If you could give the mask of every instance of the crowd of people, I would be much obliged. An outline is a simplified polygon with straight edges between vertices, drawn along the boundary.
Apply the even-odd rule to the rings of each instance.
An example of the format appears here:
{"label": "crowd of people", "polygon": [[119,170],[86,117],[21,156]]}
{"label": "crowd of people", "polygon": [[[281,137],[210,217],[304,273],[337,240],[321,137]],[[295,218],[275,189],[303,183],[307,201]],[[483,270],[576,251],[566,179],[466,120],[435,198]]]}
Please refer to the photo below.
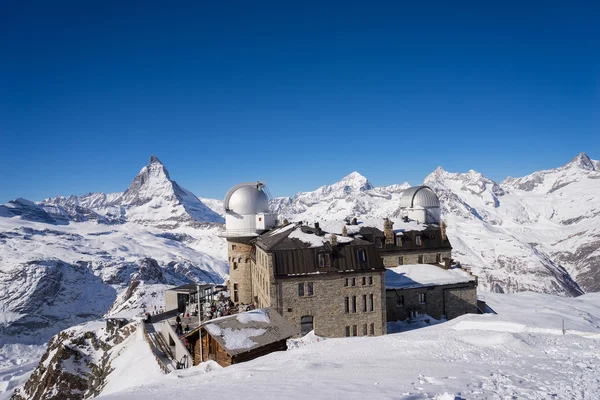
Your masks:
{"label": "crowd of people", "polygon": [[[230,298],[226,297],[221,294],[218,299],[215,299],[211,302],[206,302],[201,304],[202,312],[202,321],[205,321],[224,316],[231,315],[241,312],[252,310],[255,308],[253,304],[246,304],[242,303],[237,306],[232,302]],[[189,312],[181,315],[177,315],[175,330],[178,335],[183,335],[187,333],[191,330],[189,326],[190,318],[198,316],[198,305],[195,305],[191,314]]]}

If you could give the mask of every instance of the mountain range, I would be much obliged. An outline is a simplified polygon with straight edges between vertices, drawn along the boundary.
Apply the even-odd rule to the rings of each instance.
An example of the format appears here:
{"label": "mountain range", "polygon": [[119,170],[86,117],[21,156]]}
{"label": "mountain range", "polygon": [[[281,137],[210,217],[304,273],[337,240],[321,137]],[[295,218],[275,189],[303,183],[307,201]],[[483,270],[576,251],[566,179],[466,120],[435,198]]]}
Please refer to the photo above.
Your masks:
{"label": "mountain range", "polygon": [[[219,234],[223,232],[222,200],[197,197],[176,183],[157,157],[153,156],[123,193],[91,193],[81,196],[59,196],[38,202],[18,198],[0,207],[0,346],[4,346],[0,369],[12,365],[11,349],[24,344],[41,345],[58,332],[70,326],[107,315],[128,316],[163,305],[163,292],[166,287],[193,281],[223,282],[228,274],[225,240]],[[422,181],[434,189],[440,198],[455,261],[478,274],[480,291],[505,292],[531,291],[568,296],[600,291],[600,163],[581,153],[566,165],[497,183],[477,172],[451,173],[439,167]],[[358,172],[353,172],[337,182],[312,191],[270,200],[272,209],[290,221],[322,222],[324,227],[354,216],[362,223],[382,227],[384,217],[400,220],[399,201],[408,183],[377,187]]]}

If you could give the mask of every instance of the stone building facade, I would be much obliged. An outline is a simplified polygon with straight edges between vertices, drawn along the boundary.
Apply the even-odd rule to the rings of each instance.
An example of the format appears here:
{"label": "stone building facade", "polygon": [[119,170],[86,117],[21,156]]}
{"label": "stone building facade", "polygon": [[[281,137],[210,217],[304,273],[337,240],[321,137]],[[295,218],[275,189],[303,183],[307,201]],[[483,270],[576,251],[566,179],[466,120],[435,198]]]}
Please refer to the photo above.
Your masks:
{"label": "stone building facade", "polygon": [[445,226],[443,230],[440,225],[432,224],[421,230],[411,230],[407,231],[403,230],[393,231],[393,224],[390,220],[386,219],[383,224],[383,231],[375,227],[362,227],[359,232],[367,240],[375,244],[382,258],[384,264],[386,268],[395,267],[399,265],[416,264],[434,264],[449,267],[451,263],[451,253],[452,247],[445,233]]}
{"label": "stone building facade", "polygon": [[272,307],[304,334],[314,329],[316,335],[330,337],[382,335],[386,333],[384,268],[378,253],[372,243],[356,238],[347,237],[336,239],[335,235],[326,234],[317,228],[297,225],[290,225],[265,233],[256,239],[251,259],[252,300],[259,307]]}
{"label": "stone building facade", "polygon": [[477,313],[477,300],[476,281],[466,282],[467,283],[445,285],[427,286],[414,288],[398,289],[388,289],[386,292],[386,312],[388,321],[397,321],[412,318],[419,314],[426,314],[436,319],[446,318],[447,319],[452,319],[468,313]]}
{"label": "stone building facade", "polygon": [[253,246],[251,243],[252,238],[241,238],[228,238],[227,244],[228,246],[228,257],[230,268],[230,275],[228,283],[228,288],[230,292],[232,300],[236,303],[241,303],[248,304],[252,302],[251,267],[251,255]]}

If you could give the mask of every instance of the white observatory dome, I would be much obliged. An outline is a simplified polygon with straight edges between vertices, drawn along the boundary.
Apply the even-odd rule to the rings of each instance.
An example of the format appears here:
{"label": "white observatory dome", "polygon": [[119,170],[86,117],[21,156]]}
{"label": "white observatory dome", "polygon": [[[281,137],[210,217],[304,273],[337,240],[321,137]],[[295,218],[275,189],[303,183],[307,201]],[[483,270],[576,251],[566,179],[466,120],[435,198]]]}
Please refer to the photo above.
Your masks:
{"label": "white observatory dome", "polygon": [[242,186],[234,189],[228,199],[228,203],[224,203],[225,209],[241,215],[246,215],[262,213],[269,213],[269,199],[265,192],[259,189],[256,184],[252,186]]}
{"label": "white observatory dome", "polygon": [[273,228],[277,225],[277,215],[269,212],[269,203],[270,195],[267,187],[261,182],[248,182],[236,185],[228,191],[223,202],[223,206],[225,211],[226,229],[226,233],[227,237],[252,237]]}
{"label": "white observatory dome", "polygon": [[429,208],[440,208],[440,203],[439,199],[433,190],[427,186],[417,186],[406,189],[402,195],[400,202],[400,208],[414,208],[418,207]]}

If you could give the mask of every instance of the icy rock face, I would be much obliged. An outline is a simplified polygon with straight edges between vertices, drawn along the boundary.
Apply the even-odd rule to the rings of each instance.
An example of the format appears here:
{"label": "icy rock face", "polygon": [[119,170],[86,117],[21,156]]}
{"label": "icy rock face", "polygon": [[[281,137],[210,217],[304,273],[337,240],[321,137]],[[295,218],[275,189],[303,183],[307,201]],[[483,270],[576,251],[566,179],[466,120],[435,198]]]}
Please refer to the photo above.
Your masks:
{"label": "icy rock face", "polygon": [[55,218],[43,208],[28,200],[20,198],[8,202],[10,203],[0,206],[0,217],[18,217],[23,220],[46,223],[49,224],[56,224],[65,223],[62,217]]}
{"label": "icy rock face", "polygon": [[71,399],[83,399],[97,396],[105,383],[105,379],[111,371],[111,361],[109,355],[111,349],[136,331],[136,325],[132,323],[121,327],[112,324],[107,330],[105,322],[101,321],[71,328],[63,331],[51,338],[47,349],[38,366],[23,387],[17,389],[10,400]]}

